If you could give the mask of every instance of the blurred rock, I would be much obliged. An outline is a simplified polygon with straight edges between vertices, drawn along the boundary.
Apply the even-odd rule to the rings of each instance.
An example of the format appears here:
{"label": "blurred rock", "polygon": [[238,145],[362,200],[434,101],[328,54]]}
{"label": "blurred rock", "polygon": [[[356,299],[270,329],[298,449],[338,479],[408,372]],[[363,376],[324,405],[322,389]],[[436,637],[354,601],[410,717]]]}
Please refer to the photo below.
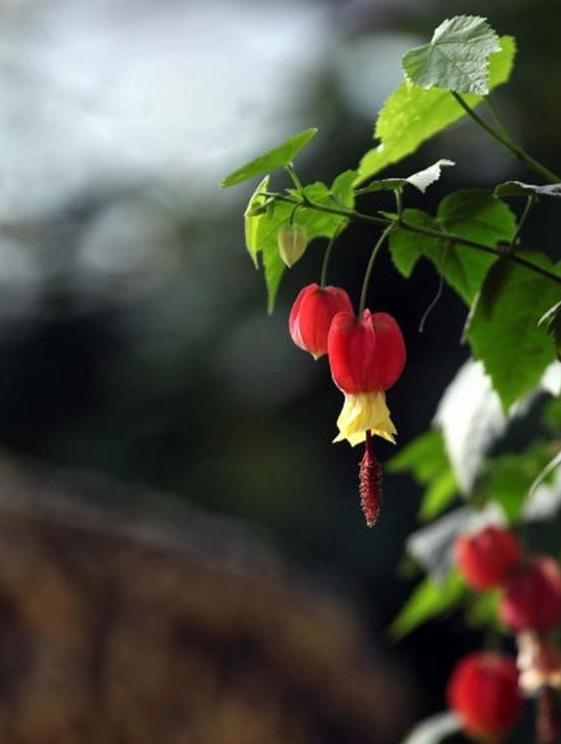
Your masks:
{"label": "blurred rock", "polygon": [[290,569],[242,526],[199,514],[171,495],[148,493],[87,472],[48,473],[2,461],[0,465],[1,488],[0,511],[0,739],[11,744],[187,743],[191,744],[386,743],[397,742],[408,720],[404,684],[399,673],[375,655],[355,613],[348,605]]}

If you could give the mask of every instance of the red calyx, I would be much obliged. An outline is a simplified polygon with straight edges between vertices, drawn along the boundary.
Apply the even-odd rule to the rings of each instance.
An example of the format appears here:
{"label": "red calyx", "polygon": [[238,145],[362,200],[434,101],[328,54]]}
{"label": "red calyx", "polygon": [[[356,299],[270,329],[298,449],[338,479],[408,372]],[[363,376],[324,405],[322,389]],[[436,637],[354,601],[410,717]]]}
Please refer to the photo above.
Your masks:
{"label": "red calyx", "polygon": [[518,673],[515,663],[509,658],[501,654],[492,652],[483,652],[471,655],[461,660],[455,668],[448,684],[448,699],[450,708],[458,715],[466,732],[476,737],[494,740],[499,739],[515,725],[520,714],[522,706],[522,698],[518,685]]}
{"label": "red calyx", "polygon": [[336,314],[344,311],[352,313],[352,304],[345,290],[334,286],[322,287],[314,283],[303,288],[298,295],[291,309],[289,320],[289,329],[292,339],[297,346],[318,358],[327,353],[327,344],[328,334],[332,321]]}
{"label": "red calyx", "polygon": [[332,376],[335,383],[344,393],[355,394],[386,390],[394,384],[402,373],[405,364],[406,352],[404,340],[398,325],[394,318],[386,313],[373,313],[366,309],[358,319],[352,312],[341,312],[333,319],[328,338],[328,352]]}
{"label": "red calyx", "polygon": [[456,538],[453,550],[455,564],[470,586],[479,590],[484,590],[501,585],[520,560],[521,556],[521,548],[517,537],[507,529],[495,526],[488,526],[472,535],[461,535]]}
{"label": "red calyx", "polygon": [[377,522],[380,510],[382,497],[382,466],[376,458],[373,451],[372,436],[368,431],[366,435],[365,451],[359,467],[359,487],[361,506],[368,527],[372,527]]}
{"label": "red calyx", "polygon": [[499,608],[499,614],[506,625],[515,631],[530,630],[546,631],[554,628],[561,619],[561,572],[558,562],[547,556],[536,556],[520,564],[510,575],[504,585],[504,592]]}

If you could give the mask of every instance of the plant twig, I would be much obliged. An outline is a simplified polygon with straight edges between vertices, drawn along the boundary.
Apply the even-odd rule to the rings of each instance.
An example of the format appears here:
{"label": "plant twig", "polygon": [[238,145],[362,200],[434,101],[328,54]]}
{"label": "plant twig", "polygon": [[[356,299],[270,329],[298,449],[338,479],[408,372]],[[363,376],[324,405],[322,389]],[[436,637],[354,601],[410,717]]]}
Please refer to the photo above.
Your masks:
{"label": "plant twig", "polygon": [[494,128],[476,113],[466,102],[460,94],[453,92],[451,94],[467,114],[482,128],[507,149],[516,157],[537,174],[544,178],[551,183],[557,183],[561,182],[561,177],[556,174],[531,156],[520,146],[513,142],[506,134],[502,133]]}
{"label": "plant twig", "polygon": [[[414,233],[447,241],[453,244],[465,246],[500,257],[503,257],[549,279],[557,284],[561,284],[561,276],[535,263],[520,256],[453,233],[444,232],[410,223],[400,218],[395,222],[400,228]],[[395,223],[394,220],[384,217],[365,214],[352,209],[339,209],[317,204],[304,196],[302,202],[305,207],[328,214],[332,214],[344,217],[349,220],[384,226]],[[273,193],[265,192],[264,196],[271,196],[282,201],[294,204],[298,202],[298,198]],[[523,246],[519,246],[519,250],[524,250]]]}
{"label": "plant twig", "polygon": [[390,232],[395,227],[395,222],[390,222],[382,233],[375,245],[370,256],[365,273],[362,286],[358,313],[359,317],[365,309],[369,284],[372,272],[376,258],[382,246]]}

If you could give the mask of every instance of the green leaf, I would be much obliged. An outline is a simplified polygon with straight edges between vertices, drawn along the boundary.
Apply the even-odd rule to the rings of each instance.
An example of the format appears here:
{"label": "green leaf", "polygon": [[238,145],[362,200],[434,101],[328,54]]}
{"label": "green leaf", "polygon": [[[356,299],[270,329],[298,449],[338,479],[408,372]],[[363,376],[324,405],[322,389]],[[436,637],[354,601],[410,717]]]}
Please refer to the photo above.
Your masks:
{"label": "green leaf", "polygon": [[482,189],[469,189],[455,192],[444,198],[439,207],[437,215],[438,219],[446,230],[457,234],[469,239],[484,243],[491,246],[500,241],[510,242],[516,230],[516,217],[509,207],[486,190]]}
{"label": "green leaf", "polygon": [[514,454],[510,453],[499,456],[489,461],[485,470],[482,484],[478,495],[480,499],[486,502],[494,502],[501,506],[508,520],[512,523],[518,521],[529,494],[529,490],[533,483],[537,474],[547,465],[551,458],[551,446],[543,441],[533,444],[528,450]]}
{"label": "green leaf", "polygon": [[394,639],[401,639],[425,622],[442,614],[458,606],[466,590],[464,581],[456,571],[451,571],[445,581],[438,583],[428,578],[423,580],[415,589],[391,625],[389,630]]}
{"label": "green leaf", "polygon": [[500,589],[477,592],[470,592],[466,598],[467,603],[466,614],[466,621],[468,626],[478,628],[485,627],[500,630],[501,628],[497,610],[502,593]]}
{"label": "green leaf", "polygon": [[434,478],[428,487],[424,495],[419,513],[421,521],[429,521],[440,515],[455,499],[458,489],[455,476],[448,464],[447,469]]}
{"label": "green leaf", "polygon": [[259,239],[259,227],[261,219],[265,216],[266,212],[254,213],[259,206],[261,208],[266,198],[263,193],[267,191],[269,183],[269,176],[266,176],[260,183],[250,199],[244,214],[245,240],[247,249],[257,269],[258,266]]}
{"label": "green leaf", "polygon": [[221,187],[225,188],[238,184],[255,177],[265,175],[285,166],[292,161],[295,157],[317,133],[317,128],[310,128],[290,137],[279,146],[266,152],[235,170],[222,180]]}
{"label": "green leaf", "polygon": [[440,514],[453,500],[457,492],[457,483],[445,450],[444,441],[440,430],[432,430],[423,434],[405,447],[387,463],[388,472],[410,472],[417,483],[426,488],[419,514],[420,518],[424,521],[432,519]]}
{"label": "green leaf", "polygon": [[430,43],[412,50],[403,57],[402,65],[406,76],[411,82],[424,89],[436,87],[450,91],[480,95],[486,95],[489,91],[489,60],[491,55],[500,50],[499,40],[497,35],[484,18],[473,16],[458,16],[446,20],[436,29]]}
{"label": "green leaf", "polygon": [[[405,80],[386,100],[378,116],[374,135],[380,142],[377,146],[365,154],[360,163],[356,182],[361,183],[391,164],[399,161],[416,151],[422,143],[464,116],[465,112],[449,92],[434,88],[425,90]],[[489,70],[489,89],[491,90],[508,81],[512,70],[515,54],[515,42],[512,37],[504,36],[500,38],[501,51],[491,56]],[[483,100],[481,96],[467,94],[464,100],[473,108]]]}
{"label": "green leaf", "polygon": [[[504,277],[504,268],[499,264],[491,269],[486,281],[494,282],[493,271],[501,271],[502,288],[490,309],[477,302],[469,322],[467,334],[474,356],[482,361],[486,372],[491,378],[493,386],[499,395],[505,412],[518,400],[537,385],[545,369],[555,358],[555,348],[545,329],[538,326],[539,318],[559,299],[559,288],[552,281],[521,266],[513,263]],[[522,252],[517,254],[551,271],[553,267],[549,258],[543,254],[532,252]]]}
{"label": "green leaf", "polygon": [[[277,237],[280,229],[288,225],[295,206],[286,202],[277,201],[265,213],[255,216],[247,215],[249,211],[259,204],[260,192],[266,191],[268,181],[266,177],[251,198],[245,216],[246,242],[250,254],[256,264],[258,256],[261,252],[265,275],[265,279],[268,292],[268,311],[273,312],[277,291],[286,268],[279,254]],[[330,188],[324,184],[319,182],[305,186],[304,191],[307,198],[318,204],[338,208],[352,208],[354,204],[353,184],[356,171],[349,170],[344,172],[337,177]],[[320,212],[304,207],[299,207],[293,215],[293,222],[305,230],[309,242],[318,237],[330,238],[348,222],[345,217]]]}
{"label": "green leaf", "polygon": [[[438,241],[398,227],[390,232],[389,239],[389,246],[392,259],[397,269],[405,278],[409,278],[418,260],[424,256],[428,258],[433,256],[436,244],[436,249],[438,253]],[[407,209],[403,211],[402,217],[405,222],[412,225],[433,230],[438,229],[435,218],[419,209]]]}
{"label": "green leaf", "polygon": [[[438,220],[445,231],[490,246],[494,246],[501,241],[510,242],[515,235],[516,227],[516,217],[507,205],[484,190],[473,189],[455,192],[446,197],[440,204],[437,215]],[[497,260],[494,256],[460,244],[447,246],[439,268],[447,281],[469,305],[472,302],[490,267]]]}
{"label": "green leaf", "polygon": [[444,443],[440,430],[434,429],[422,434],[404,447],[386,463],[387,472],[394,473],[411,472],[417,482],[423,485],[429,482],[434,477],[440,474],[447,463],[447,457],[445,452]]}
{"label": "green leaf", "polygon": [[[470,304],[479,290],[490,267],[496,260],[495,256],[461,244],[453,244],[446,240],[423,235],[397,227],[390,235],[390,250],[395,265],[402,274],[409,276],[418,259],[424,256],[430,260],[452,288],[456,290],[466,304]],[[511,241],[516,229],[515,217],[510,208],[487,191],[474,189],[452,193],[441,202],[435,219],[419,210],[404,210],[403,219],[406,223],[423,228],[451,233],[492,247],[500,241]]]}
{"label": "green leaf", "polygon": [[539,185],[533,185],[518,181],[510,181],[497,185],[494,192],[497,197],[515,197],[544,196],[548,196],[557,198],[561,198],[561,184]]}
{"label": "green leaf", "polygon": [[546,312],[539,320],[538,325],[545,327],[550,336],[553,338],[558,359],[561,360],[561,301],[560,301],[546,311]]}

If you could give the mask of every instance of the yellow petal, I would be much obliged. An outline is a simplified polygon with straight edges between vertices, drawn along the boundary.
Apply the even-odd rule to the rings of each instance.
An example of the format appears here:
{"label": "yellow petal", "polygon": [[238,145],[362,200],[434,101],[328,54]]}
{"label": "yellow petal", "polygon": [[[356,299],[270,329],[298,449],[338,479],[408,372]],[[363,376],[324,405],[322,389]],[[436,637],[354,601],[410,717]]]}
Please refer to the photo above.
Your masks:
{"label": "yellow petal", "polygon": [[372,393],[365,393],[353,395],[345,395],[345,401],[337,422],[339,433],[334,442],[346,440],[353,446],[365,440],[367,431],[395,444],[395,436],[397,432],[391,419],[389,410],[386,404],[384,391]]}

